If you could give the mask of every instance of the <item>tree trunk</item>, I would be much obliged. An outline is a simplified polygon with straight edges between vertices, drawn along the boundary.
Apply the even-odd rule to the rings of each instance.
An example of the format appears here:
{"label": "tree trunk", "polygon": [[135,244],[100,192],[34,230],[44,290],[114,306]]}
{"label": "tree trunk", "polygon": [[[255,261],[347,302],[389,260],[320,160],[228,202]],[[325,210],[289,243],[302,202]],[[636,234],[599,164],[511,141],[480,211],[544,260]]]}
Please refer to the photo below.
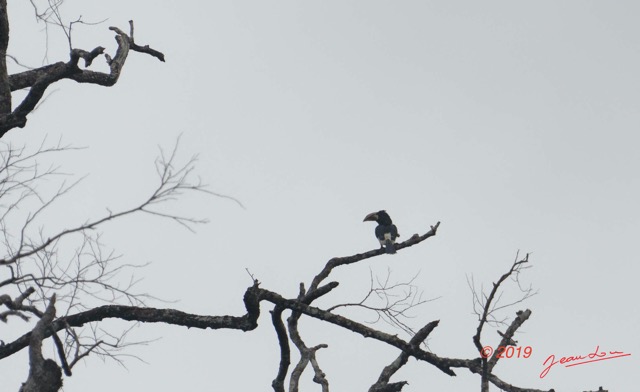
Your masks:
{"label": "tree trunk", "polygon": [[6,53],[9,41],[9,27],[7,7],[7,0],[0,0],[0,115],[11,113],[11,90],[8,77],[8,73],[6,61]]}

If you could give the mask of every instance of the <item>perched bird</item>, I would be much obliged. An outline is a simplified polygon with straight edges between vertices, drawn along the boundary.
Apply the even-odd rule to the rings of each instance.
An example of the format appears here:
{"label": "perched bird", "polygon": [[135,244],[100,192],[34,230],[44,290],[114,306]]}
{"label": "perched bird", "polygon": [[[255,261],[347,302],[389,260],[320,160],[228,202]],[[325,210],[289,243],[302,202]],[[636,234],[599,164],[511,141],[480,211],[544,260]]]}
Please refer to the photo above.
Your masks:
{"label": "perched bird", "polygon": [[392,222],[391,218],[385,210],[381,210],[367,215],[364,219],[364,221],[374,221],[378,223],[378,225],[375,229],[375,234],[381,245],[381,246],[385,248],[386,253],[392,254],[396,252],[394,244],[397,237],[399,237],[397,227]]}

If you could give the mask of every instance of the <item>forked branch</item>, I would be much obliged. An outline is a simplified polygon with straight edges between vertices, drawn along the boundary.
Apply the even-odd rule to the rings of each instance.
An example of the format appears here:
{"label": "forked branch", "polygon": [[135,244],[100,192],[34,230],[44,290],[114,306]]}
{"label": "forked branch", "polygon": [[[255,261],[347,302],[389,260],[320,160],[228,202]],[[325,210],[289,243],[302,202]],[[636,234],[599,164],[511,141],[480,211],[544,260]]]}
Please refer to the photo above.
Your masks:
{"label": "forked branch", "polygon": [[[115,26],[109,28],[116,33],[115,39],[118,45],[115,55],[112,57],[104,52],[104,48],[99,46],[89,51],[75,48],[71,50],[69,61],[65,62],[61,61],[56,63],[14,74],[8,75],[6,68],[6,44],[8,40],[8,23],[6,19],[6,0],[1,0],[0,5],[0,131],[0,137],[13,128],[23,128],[26,124],[28,115],[34,110],[43,97],[49,86],[63,79],[69,79],[81,83],[86,83],[104,86],[113,86],[118,80],[130,51],[144,53],[156,58],[161,61],[165,61],[164,54],[146,45],[140,45],[135,42],[133,36],[133,21],[129,21],[131,33],[127,34]],[[97,57],[104,54],[110,69],[109,73],[99,72],[79,68],[78,63],[79,59],[84,59],[84,67],[89,67]],[[11,103],[11,92],[26,88],[30,89],[22,101],[14,108]]]}

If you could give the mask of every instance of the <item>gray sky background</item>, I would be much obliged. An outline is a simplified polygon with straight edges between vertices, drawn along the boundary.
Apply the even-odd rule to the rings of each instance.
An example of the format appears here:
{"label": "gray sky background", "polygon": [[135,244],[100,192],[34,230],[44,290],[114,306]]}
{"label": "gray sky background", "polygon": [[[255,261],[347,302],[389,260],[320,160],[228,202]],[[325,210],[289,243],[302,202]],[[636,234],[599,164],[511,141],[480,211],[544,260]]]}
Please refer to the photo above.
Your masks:
{"label": "gray sky background", "polygon": [[[268,288],[293,298],[300,282],[309,282],[330,257],[351,255],[377,247],[372,225],[361,221],[368,212],[387,209],[405,240],[441,220],[439,235],[392,257],[381,256],[335,272],[340,285],[321,305],[359,300],[369,288],[369,270],[383,277],[390,268],[394,280],[406,280],[420,272],[415,282],[428,298],[441,297],[415,310],[414,327],[439,319],[428,347],[440,356],[470,358],[477,356],[471,339],[477,325],[466,275],[489,287],[511,264],[517,252],[532,252],[532,266],[521,278],[541,293],[503,314],[511,319],[516,310],[528,308],[534,313],[516,336],[521,345],[534,348],[531,359],[503,359],[494,372],[507,382],[523,387],[576,391],[604,387],[617,392],[637,389],[640,348],[637,298],[640,168],[638,128],[640,124],[640,4],[631,1],[449,2],[265,2],[65,1],[64,17],[107,22],[96,26],[78,26],[73,33],[74,46],[89,50],[101,44],[114,53],[112,24],[126,30],[129,18],[136,22],[136,41],[165,52],[167,63],[132,51],[117,86],[106,88],[62,82],[22,130],[12,130],[3,140],[18,144],[58,139],[89,148],[63,156],[64,171],[89,176],[51,211],[43,223],[49,233],[136,203],[150,193],[156,181],[153,164],[159,145],[169,149],[181,133],[181,158],[199,153],[198,173],[212,190],[239,198],[246,210],[226,199],[190,196],[172,206],[179,212],[212,220],[193,234],[176,225],[150,216],[130,217],[104,227],[104,241],[123,255],[122,262],[154,262],[138,274],[144,277],[139,290],[179,303],[152,305],[211,315],[243,314],[242,294],[251,283],[246,267]],[[265,303],[257,332],[203,331],[160,325],[144,325],[134,331],[133,339],[162,339],[150,345],[129,350],[149,363],[127,359],[127,369],[91,357],[65,381],[65,391],[161,390],[268,390],[277,370],[277,342]],[[332,326],[305,319],[300,330],[308,345],[329,344],[317,357],[334,390],[366,390],[397,355],[395,350]],[[32,66],[41,65],[47,42],[28,2],[10,1],[11,53]],[[412,360],[394,379],[410,381],[405,390],[479,390],[479,378],[462,369],[454,379],[429,365]],[[545,379],[538,378],[547,356],[586,355],[597,347],[631,353],[630,357],[568,368],[555,367]],[[28,373],[26,351],[0,366],[3,389],[16,390]],[[48,57],[51,62],[68,59],[63,33],[50,30]],[[25,325],[16,319],[3,326],[3,336],[23,334]],[[496,346],[500,337],[489,328],[483,342]],[[318,390],[307,375],[304,390]],[[109,328],[127,328],[127,323],[111,322]],[[518,293],[512,282],[505,295]],[[94,68],[107,70],[101,58]],[[358,313],[361,322],[372,318]]]}

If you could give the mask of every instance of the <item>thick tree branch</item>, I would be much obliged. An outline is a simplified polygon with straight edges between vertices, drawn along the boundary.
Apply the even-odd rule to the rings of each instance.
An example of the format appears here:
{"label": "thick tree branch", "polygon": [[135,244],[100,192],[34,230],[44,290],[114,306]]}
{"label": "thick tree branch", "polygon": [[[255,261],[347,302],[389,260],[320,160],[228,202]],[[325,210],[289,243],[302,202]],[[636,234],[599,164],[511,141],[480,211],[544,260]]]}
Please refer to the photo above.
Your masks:
{"label": "thick tree branch", "polygon": [[29,359],[30,369],[28,379],[20,388],[20,392],[56,392],[62,387],[62,373],[55,361],[48,359],[45,360],[42,354],[42,342],[47,336],[47,332],[55,316],[55,293],[51,299],[43,316],[38,322],[30,335],[29,344]]}
{"label": "thick tree branch", "polygon": [[413,346],[396,336],[385,333],[366,326],[342,316],[331,313],[305,304],[300,301],[286,299],[276,293],[264,289],[260,289],[261,292],[260,297],[272,303],[277,304],[320,320],[328,322],[352,331],[361,335],[366,338],[372,338],[388,344],[407,352],[414,357],[432,364],[448,375],[455,376],[455,373],[449,368],[454,367],[467,367],[468,360],[452,360],[448,361],[436,355]]}
{"label": "thick tree branch", "polygon": [[272,321],[278,339],[280,350],[280,360],[278,372],[276,378],[272,381],[272,386],[275,392],[285,392],[284,383],[290,364],[290,350],[286,328],[282,320],[282,314],[285,308],[279,306],[275,306],[274,310],[271,311]]}
{"label": "thick tree branch", "polygon": [[[400,391],[404,385],[409,384],[405,381],[393,383],[389,383],[390,378],[403,366],[407,363],[409,356],[408,352],[402,351],[400,355],[389,365],[384,368],[379,377],[376,383],[373,384],[369,390],[369,392],[385,392]],[[428,336],[439,323],[439,321],[437,320],[429,323],[419,330],[408,343],[412,346],[418,348],[420,345]]]}
{"label": "thick tree branch", "polygon": [[[245,291],[244,302],[248,313],[243,316],[207,316],[190,314],[171,309],[142,308],[129,306],[106,305],[88,311],[57,319],[42,333],[40,341],[51,335],[52,331],[58,331],[67,327],[79,326],[109,318],[117,318],[130,321],[157,322],[199,328],[252,330],[256,328],[259,315],[259,302],[265,300],[276,305],[277,309],[288,309],[338,326],[398,348],[402,351],[398,359],[383,371],[379,379],[380,387],[386,380],[387,388],[379,391],[398,391],[404,383],[388,383],[389,378],[401,367],[409,356],[428,362],[449,375],[455,375],[451,368],[466,368],[474,374],[483,374],[483,367],[480,358],[468,359],[444,358],[420,349],[419,345],[437,325],[439,321],[434,321],[426,325],[408,342],[397,337],[371,328],[344,317],[308,305],[297,299],[286,299],[276,293],[258,287],[257,281]],[[0,347],[0,360],[28,346],[33,339],[33,331],[10,343]],[[491,373],[487,373],[488,381],[507,392],[546,392],[541,390],[520,388],[507,383]],[[325,388],[329,387],[318,365],[312,363],[316,372],[316,380]],[[515,321],[505,335],[509,334],[527,319],[524,311],[520,318]],[[308,349],[310,353],[326,345],[319,346]],[[309,362],[316,359],[309,355],[305,360]]]}
{"label": "thick tree branch", "polygon": [[[114,305],[106,305],[73,315],[59,318],[52,323],[50,328],[45,331],[45,337],[50,337],[53,331],[59,331],[67,327],[76,327],[110,318],[116,318],[124,320],[155,323],[157,322],[203,329],[236,329],[244,331],[254,330],[257,326],[257,321],[260,312],[259,303],[261,291],[256,283],[248,288],[244,296],[244,302],[247,314],[240,316],[208,316],[191,314],[172,309],[161,309]],[[28,346],[32,333],[30,332],[11,342],[0,347],[0,359],[4,358],[13,354]]]}
{"label": "thick tree branch", "polygon": [[[516,313],[516,317],[505,333],[503,335],[498,347],[506,347],[513,342],[513,337],[515,333],[522,324],[529,318],[531,314],[531,310],[528,309],[524,311],[519,311]],[[492,357],[488,362],[487,367],[488,372],[491,372],[499,360],[498,355],[498,350],[495,350]]]}
{"label": "thick tree branch", "polygon": [[[0,137],[10,130],[17,127],[21,128],[25,126],[28,116],[35,108],[42,98],[47,88],[52,84],[62,79],[70,79],[80,83],[88,83],[106,86],[113,86],[118,80],[130,50],[151,55],[164,62],[164,55],[160,52],[151,48],[147,45],[142,46],[135,43],[132,34],[128,35],[116,27],[109,28],[116,33],[115,39],[118,45],[115,56],[111,58],[108,54],[104,54],[110,69],[109,73],[98,72],[80,69],[77,64],[80,58],[85,59],[85,67],[90,66],[96,57],[104,53],[104,47],[97,47],[90,52],[80,49],[71,49],[69,62],[60,62],[8,76],[6,70],[6,46],[2,49],[4,31],[2,13],[6,18],[6,0],[1,0],[0,5],[0,79]],[[29,92],[20,104],[12,112],[9,92],[24,88],[30,88]],[[8,22],[6,28],[6,42],[8,42]],[[131,32],[133,34],[133,22],[130,20]]]}
{"label": "thick tree branch", "polygon": [[[329,347],[325,344],[321,344],[313,348],[307,347],[300,335],[298,329],[298,323],[301,313],[294,311],[287,321],[287,324],[290,338],[300,353],[300,358],[293,370],[291,374],[289,386],[289,392],[297,392],[299,389],[299,384],[300,378],[309,363],[311,363],[315,373],[314,381],[322,385],[323,392],[328,392],[328,382],[325,377],[325,375],[320,369],[315,356],[315,352],[321,348]],[[305,304],[311,303],[314,299],[328,292],[337,285],[328,284],[310,293],[305,293],[304,284],[300,283],[299,294],[297,300]],[[277,304],[276,307],[282,307],[282,305]],[[264,294],[269,291],[263,290]]]}
{"label": "thick tree branch", "polygon": [[325,344],[321,344],[311,348],[309,354],[309,360],[312,365],[313,371],[314,369],[314,374],[313,381],[321,385],[322,392],[329,392],[329,384],[326,378],[326,374],[322,371],[318,363],[316,356],[317,351],[321,348],[326,348],[329,346]]}
{"label": "thick tree branch", "polygon": [[7,0],[0,0],[0,117],[11,112],[11,91],[6,61],[7,55],[7,51],[9,40],[9,26],[7,6]]}
{"label": "thick tree branch", "polygon": [[[106,305],[73,315],[59,318],[51,324],[51,329],[46,331],[46,337],[50,336],[52,331],[58,331],[68,326],[73,327],[110,318],[118,318],[123,320],[145,322],[160,322],[175,325],[205,329],[236,329],[247,331],[257,328],[257,320],[260,312],[259,305],[260,300],[265,300],[274,304],[333,324],[348,329],[365,337],[372,338],[391,345],[407,352],[414,357],[432,364],[447,374],[456,375],[450,367],[470,367],[471,360],[441,358],[434,354],[425,351],[395,336],[374,329],[349,319],[305,304],[297,300],[286,299],[278,294],[258,287],[257,283],[246,290],[244,297],[244,302],[248,313],[243,316],[207,316],[190,314],[171,309],[142,308],[132,306]],[[0,347],[0,359],[7,357],[28,346],[32,333],[28,333],[12,342]]]}
{"label": "thick tree branch", "polygon": [[42,317],[43,313],[36,308],[32,306],[28,305],[23,305],[23,301],[28,297],[35,292],[35,288],[30,287],[17,297],[12,300],[10,296],[6,294],[0,295],[0,305],[5,305],[9,310],[8,312],[0,313],[0,320],[6,322],[9,315],[17,316],[21,318],[27,322],[30,318],[23,313],[26,312],[30,312],[38,316],[38,317]]}
{"label": "thick tree branch", "polygon": [[57,334],[57,332],[53,331],[52,336],[61,364],[62,370],[64,371],[65,375],[69,377],[72,376],[72,373],[66,357],[63,343]]}
{"label": "thick tree branch", "polygon": [[510,384],[502,380],[493,374],[489,374],[488,378],[490,382],[496,386],[501,390],[507,392],[555,392],[554,389],[547,390],[541,390],[530,388],[521,388]]}
{"label": "thick tree branch", "polygon": [[84,59],[85,63],[85,67],[90,66],[95,58],[100,55],[104,53],[104,47],[99,46],[94,49],[90,52],[80,49],[72,49],[71,54],[71,62],[77,65],[79,58]]}

